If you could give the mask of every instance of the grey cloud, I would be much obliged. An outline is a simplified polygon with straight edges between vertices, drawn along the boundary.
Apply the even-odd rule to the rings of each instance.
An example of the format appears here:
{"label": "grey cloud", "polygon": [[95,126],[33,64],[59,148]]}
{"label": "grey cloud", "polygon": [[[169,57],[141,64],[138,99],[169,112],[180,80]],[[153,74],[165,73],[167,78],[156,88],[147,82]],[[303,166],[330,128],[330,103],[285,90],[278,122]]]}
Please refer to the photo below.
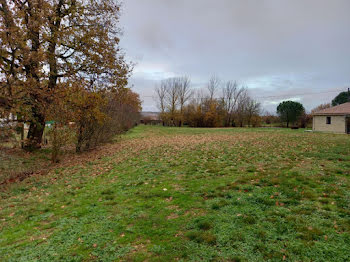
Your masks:
{"label": "grey cloud", "polygon": [[[130,81],[145,100],[144,107],[156,109],[154,101],[147,98],[152,94],[154,84],[162,77],[185,74],[191,76],[195,87],[203,86],[212,73],[226,80],[232,79],[246,84],[257,97],[278,96],[338,90],[350,84],[350,17],[348,13],[350,9],[350,1],[346,0],[223,0],[125,0],[121,22],[124,32],[121,44],[130,59],[137,62],[134,75]],[[300,96],[300,100],[310,109],[320,103],[329,101],[337,93],[323,93],[316,96]],[[269,99],[261,101],[268,110],[274,109]]]}

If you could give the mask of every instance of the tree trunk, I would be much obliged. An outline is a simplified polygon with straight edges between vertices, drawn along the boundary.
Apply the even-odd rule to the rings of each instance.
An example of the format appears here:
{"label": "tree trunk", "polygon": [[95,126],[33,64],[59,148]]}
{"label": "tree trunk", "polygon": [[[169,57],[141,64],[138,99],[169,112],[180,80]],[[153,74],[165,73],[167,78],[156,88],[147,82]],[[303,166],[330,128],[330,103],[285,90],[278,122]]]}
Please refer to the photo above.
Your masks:
{"label": "tree trunk", "polygon": [[76,149],[76,153],[80,153],[81,152],[81,148],[83,143],[83,129],[81,125],[80,124],[77,140]]}
{"label": "tree trunk", "polygon": [[51,159],[52,163],[58,163],[59,147],[60,147],[57,135],[58,130],[57,129],[57,124],[56,121],[53,125],[52,134],[53,139],[52,140],[52,150]]}
{"label": "tree trunk", "polygon": [[37,149],[41,148],[41,146],[42,138],[45,126],[45,119],[43,114],[34,108],[33,111],[33,115],[34,119],[30,122],[30,124],[28,132],[26,145],[24,147],[25,150],[29,151],[33,151]]}
{"label": "tree trunk", "polygon": [[24,124],[22,121],[21,126],[21,149],[24,149]]}

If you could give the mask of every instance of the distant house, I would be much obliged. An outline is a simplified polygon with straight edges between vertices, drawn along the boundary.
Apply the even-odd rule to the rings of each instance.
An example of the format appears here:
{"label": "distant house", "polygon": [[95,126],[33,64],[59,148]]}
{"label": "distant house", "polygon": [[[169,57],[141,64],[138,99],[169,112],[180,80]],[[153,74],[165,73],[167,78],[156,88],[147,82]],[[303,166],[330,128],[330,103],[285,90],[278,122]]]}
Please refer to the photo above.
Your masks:
{"label": "distant house", "polygon": [[318,131],[338,133],[346,133],[350,134],[350,102],[348,102],[343,104],[329,108],[318,111],[313,114],[313,131]]}
{"label": "distant house", "polygon": [[149,125],[158,125],[162,123],[162,120],[160,118],[160,114],[157,112],[141,112],[140,123],[142,124]]}

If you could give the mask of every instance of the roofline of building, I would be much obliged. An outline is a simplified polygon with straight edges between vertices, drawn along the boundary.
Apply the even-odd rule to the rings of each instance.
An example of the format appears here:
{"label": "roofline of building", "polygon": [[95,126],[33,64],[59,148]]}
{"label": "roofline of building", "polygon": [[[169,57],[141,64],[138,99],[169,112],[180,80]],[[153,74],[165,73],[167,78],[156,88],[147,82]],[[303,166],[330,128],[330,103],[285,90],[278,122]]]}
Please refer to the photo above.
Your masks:
{"label": "roofline of building", "polygon": [[316,116],[346,116],[350,117],[350,114],[348,113],[315,113],[311,115]]}

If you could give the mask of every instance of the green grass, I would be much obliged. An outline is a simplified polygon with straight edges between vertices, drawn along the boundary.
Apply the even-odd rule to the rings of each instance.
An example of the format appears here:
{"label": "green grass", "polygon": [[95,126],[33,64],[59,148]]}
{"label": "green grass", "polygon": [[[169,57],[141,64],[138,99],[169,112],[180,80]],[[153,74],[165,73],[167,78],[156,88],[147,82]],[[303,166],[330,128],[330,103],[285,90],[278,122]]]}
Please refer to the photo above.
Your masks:
{"label": "green grass", "polygon": [[350,137],[346,135],[308,133],[301,130],[277,129],[201,129],[140,126],[127,133],[109,154],[81,164],[55,169],[45,176],[35,176],[2,189],[0,207],[0,261],[212,261],[350,261]]}

